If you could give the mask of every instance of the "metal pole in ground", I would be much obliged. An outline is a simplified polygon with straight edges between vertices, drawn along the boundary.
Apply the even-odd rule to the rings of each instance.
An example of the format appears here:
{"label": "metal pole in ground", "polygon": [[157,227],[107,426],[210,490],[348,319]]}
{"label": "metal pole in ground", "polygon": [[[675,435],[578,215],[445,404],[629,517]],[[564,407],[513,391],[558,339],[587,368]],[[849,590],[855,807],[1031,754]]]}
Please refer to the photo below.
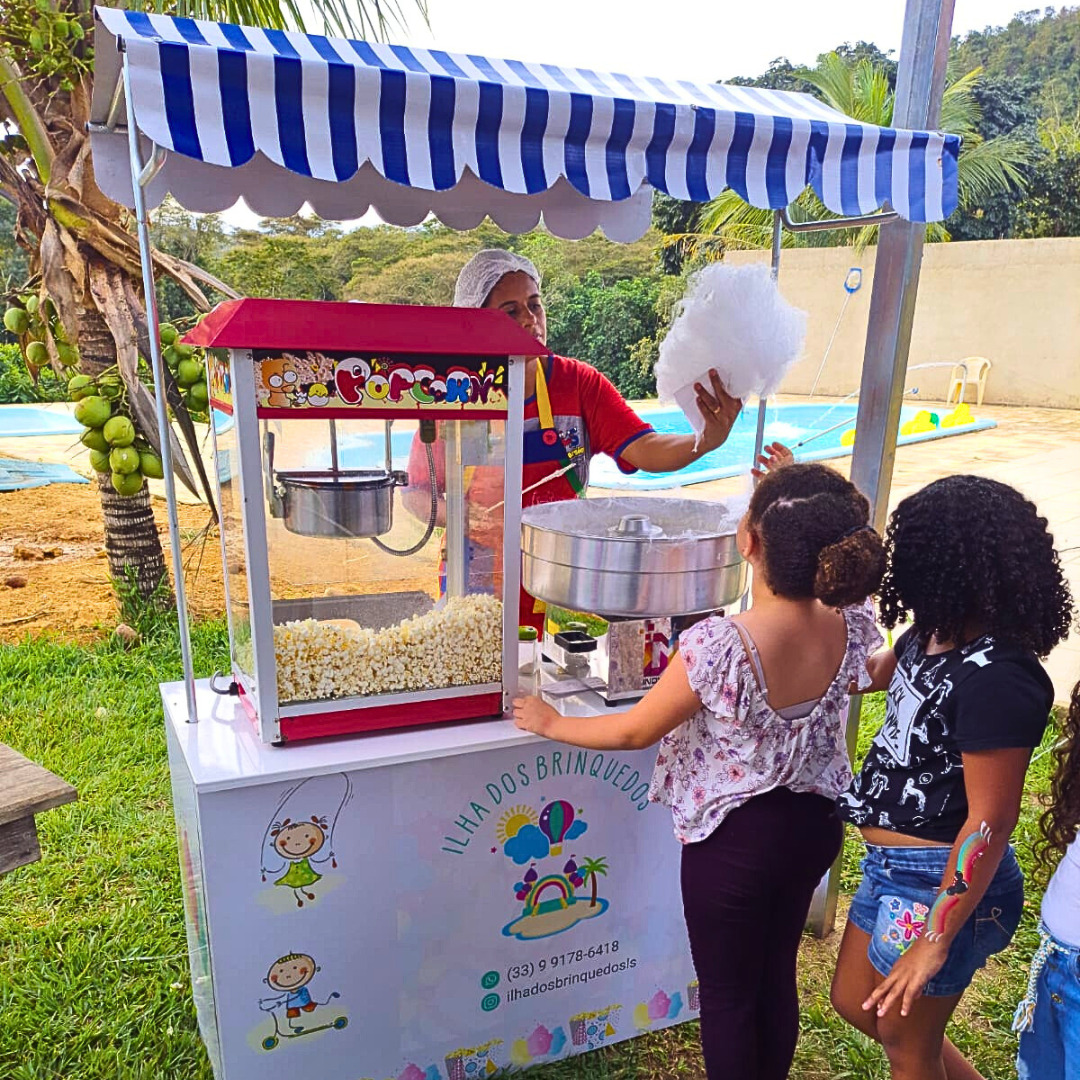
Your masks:
{"label": "metal pole in ground", "polygon": [[167,411],[164,366],[160,343],[159,321],[151,255],[151,246],[143,184],[149,180],[143,165],[132,95],[128,53],[125,49],[122,59],[122,77],[125,100],[134,204],[141,263],[155,394],[156,413],[166,497],[175,596],[176,600],[188,722],[193,723],[198,720],[189,621],[184,579],[170,429]]}
{"label": "metal pole in ground", "polygon": [[[857,432],[850,477],[871,502],[874,526],[882,530],[886,520],[925,231],[924,225],[899,219],[881,225],[875,264],[856,427]],[[907,0],[892,122],[894,127],[932,131],[938,127],[955,0]],[[837,863],[815,895],[810,914],[810,926],[818,936],[825,936],[834,926],[841,864]],[[857,696],[851,702],[847,724],[848,748],[853,755],[858,735],[861,701]]]}

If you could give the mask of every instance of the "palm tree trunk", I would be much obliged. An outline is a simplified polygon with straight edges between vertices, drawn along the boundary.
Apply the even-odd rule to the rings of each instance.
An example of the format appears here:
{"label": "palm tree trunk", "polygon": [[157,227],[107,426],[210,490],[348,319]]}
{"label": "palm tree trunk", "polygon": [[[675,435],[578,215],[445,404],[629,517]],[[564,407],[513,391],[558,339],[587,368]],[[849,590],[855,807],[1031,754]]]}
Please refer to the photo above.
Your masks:
{"label": "palm tree trunk", "polygon": [[595,872],[590,874],[591,892],[590,907],[596,907],[598,892],[597,876]]}
{"label": "palm tree trunk", "polygon": [[[165,560],[147,486],[132,496],[120,496],[113,488],[109,474],[103,473],[97,477],[105,530],[105,545],[111,578],[121,587],[131,578],[140,599],[147,600],[156,595],[163,600],[170,598]],[[100,312],[88,305],[78,315],[79,331],[80,371],[95,378],[116,363],[115,343]]]}

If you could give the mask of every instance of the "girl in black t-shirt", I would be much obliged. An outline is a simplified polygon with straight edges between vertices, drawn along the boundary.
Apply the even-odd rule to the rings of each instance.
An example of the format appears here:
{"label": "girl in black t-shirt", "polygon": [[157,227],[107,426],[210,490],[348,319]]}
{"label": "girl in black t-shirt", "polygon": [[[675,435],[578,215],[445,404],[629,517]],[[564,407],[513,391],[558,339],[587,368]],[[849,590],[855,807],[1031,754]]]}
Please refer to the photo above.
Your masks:
{"label": "girl in black t-shirt", "polygon": [[832,988],[833,1005],[850,1023],[884,1045],[894,1080],[975,1080],[980,1076],[945,1037],[945,1026],[978,967],[1008,944],[1019,922],[1024,882],[1009,839],[1018,817],[1024,780],[1032,749],[1039,744],[1053,700],[1053,686],[1038,660],[1069,633],[1072,603],[1045,520],[1019,492],[994,480],[964,475],[939,480],[899,503],[886,535],[889,563],[881,594],[882,622],[891,628],[911,614],[913,627],[869,662],[874,689],[888,689],[886,717],[859,774],[837,803],[841,817],[860,828],[867,845],[862,882],[851,905]]}

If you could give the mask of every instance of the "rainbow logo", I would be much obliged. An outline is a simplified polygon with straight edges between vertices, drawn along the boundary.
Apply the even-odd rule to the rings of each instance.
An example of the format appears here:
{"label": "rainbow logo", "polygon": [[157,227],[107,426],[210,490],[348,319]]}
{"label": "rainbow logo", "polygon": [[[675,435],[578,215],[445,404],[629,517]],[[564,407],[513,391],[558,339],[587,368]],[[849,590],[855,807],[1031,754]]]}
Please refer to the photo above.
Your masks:
{"label": "rainbow logo", "polygon": [[538,912],[541,894],[551,888],[559,890],[559,905],[563,910],[570,904],[574,902],[573,887],[567,878],[561,875],[552,874],[539,879],[534,885],[525,901],[525,913],[532,916]]}

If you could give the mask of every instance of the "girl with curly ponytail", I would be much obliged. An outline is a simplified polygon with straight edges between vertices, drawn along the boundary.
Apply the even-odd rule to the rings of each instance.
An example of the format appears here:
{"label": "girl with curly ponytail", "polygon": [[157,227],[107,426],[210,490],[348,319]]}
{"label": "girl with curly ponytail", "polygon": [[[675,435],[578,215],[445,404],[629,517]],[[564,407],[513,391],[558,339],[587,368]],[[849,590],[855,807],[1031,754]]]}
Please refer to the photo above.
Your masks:
{"label": "girl with curly ponytail", "polygon": [[1044,870],[1057,858],[1058,864],[1044,895],[1041,910],[1040,943],[1033,958],[1026,993],[1017,1010],[1013,1026],[1020,1034],[1017,1068],[1019,1080],[1063,1080],[1080,1075],[1080,835],[1080,681],[1074,688],[1062,738],[1055,752],[1057,766],[1051,789],[1051,803],[1040,822],[1043,838],[1038,855]]}
{"label": "girl with curly ponytail", "polygon": [[798,1038],[797,949],[814,890],[840,850],[842,831],[833,800],[852,778],[844,731],[850,686],[868,686],[867,660],[881,642],[869,597],[877,590],[885,566],[882,540],[869,524],[869,503],[846,478],[821,464],[790,464],[771,472],[760,481],[738,530],[738,548],[753,570],[752,607],[735,617],[710,616],[684,632],[666,671],[645,698],[626,713],[589,718],[562,716],[537,697],[514,701],[518,726],[558,741],[600,750],[643,748],[660,741],[649,797],[670,807],[682,852],[681,878],[684,912],[699,985],[703,1050],[708,1080],[777,1080],[788,1075]]}

